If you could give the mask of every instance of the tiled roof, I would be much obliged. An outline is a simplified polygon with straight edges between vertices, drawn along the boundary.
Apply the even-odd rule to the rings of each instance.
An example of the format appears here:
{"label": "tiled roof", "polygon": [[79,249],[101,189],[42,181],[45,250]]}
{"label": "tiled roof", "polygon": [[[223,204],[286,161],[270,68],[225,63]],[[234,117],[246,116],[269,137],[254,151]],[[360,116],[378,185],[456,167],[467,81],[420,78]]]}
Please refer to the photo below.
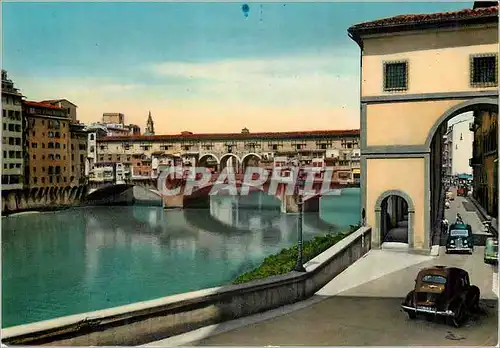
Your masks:
{"label": "tiled roof", "polygon": [[262,138],[271,140],[276,139],[312,138],[318,137],[353,136],[360,136],[360,129],[353,129],[351,130],[333,130],[311,131],[283,132],[270,132],[248,133],[208,133],[176,135],[132,136],[112,136],[99,139],[102,142],[127,141],[163,141],[186,140],[209,140],[248,139]]}
{"label": "tiled roof", "polygon": [[470,8],[457,11],[426,14],[406,14],[357,24],[349,28],[349,32],[359,31],[359,30],[375,28],[383,28],[404,26],[413,25],[436,24],[447,22],[454,22],[485,18],[493,18],[498,17],[498,4],[497,6],[485,7],[481,7],[474,9],[470,9]]}
{"label": "tiled roof", "polygon": [[45,102],[26,101],[23,101],[23,104],[29,106],[47,108],[49,109],[64,110],[61,108]]}
{"label": "tiled roof", "polygon": [[76,107],[78,106],[76,105],[70,101],[66,99],[56,99],[54,100],[45,100],[41,102],[44,103],[51,103],[49,104],[57,103],[63,101],[65,101],[71,104]]}

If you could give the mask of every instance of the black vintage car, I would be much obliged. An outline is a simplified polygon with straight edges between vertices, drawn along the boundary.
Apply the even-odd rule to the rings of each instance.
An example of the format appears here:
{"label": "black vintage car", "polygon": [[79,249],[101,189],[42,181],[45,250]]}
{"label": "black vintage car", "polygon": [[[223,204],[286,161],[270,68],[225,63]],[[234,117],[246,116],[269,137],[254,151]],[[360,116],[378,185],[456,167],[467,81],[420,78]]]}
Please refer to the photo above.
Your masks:
{"label": "black vintage car", "polygon": [[455,253],[464,252],[472,254],[474,250],[473,237],[472,229],[470,225],[463,222],[457,222],[450,225],[448,231],[446,245],[446,253],[454,252]]}
{"label": "black vintage car", "polygon": [[428,316],[438,316],[445,317],[448,323],[458,328],[467,318],[469,314],[479,310],[479,305],[480,291],[478,287],[470,284],[469,276],[467,272],[459,268],[442,266],[436,266],[423,269],[419,272],[415,281],[415,289],[409,292],[401,306],[403,310],[407,313],[410,319],[415,319],[419,313]]}

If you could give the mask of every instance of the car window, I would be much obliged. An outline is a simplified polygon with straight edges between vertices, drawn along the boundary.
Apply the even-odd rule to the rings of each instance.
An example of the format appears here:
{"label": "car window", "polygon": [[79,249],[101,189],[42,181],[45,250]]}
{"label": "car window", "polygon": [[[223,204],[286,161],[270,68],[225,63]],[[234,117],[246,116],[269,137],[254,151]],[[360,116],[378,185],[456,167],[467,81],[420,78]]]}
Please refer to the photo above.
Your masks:
{"label": "car window", "polygon": [[458,230],[454,229],[450,231],[450,236],[455,237],[467,237],[469,234],[468,230]]}
{"label": "car window", "polygon": [[428,274],[429,275],[425,275],[422,279],[422,282],[426,283],[441,284],[446,284],[446,278],[440,275],[436,275]]}

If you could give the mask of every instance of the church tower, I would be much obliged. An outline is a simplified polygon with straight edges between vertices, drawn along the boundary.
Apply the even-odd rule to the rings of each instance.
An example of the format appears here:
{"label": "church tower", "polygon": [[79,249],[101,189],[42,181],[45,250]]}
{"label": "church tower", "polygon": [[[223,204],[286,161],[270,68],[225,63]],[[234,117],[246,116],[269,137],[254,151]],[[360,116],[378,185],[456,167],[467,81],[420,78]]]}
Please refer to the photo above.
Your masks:
{"label": "church tower", "polygon": [[151,115],[151,111],[149,111],[147,122],[147,126],[144,135],[155,135],[154,127],[154,123]]}

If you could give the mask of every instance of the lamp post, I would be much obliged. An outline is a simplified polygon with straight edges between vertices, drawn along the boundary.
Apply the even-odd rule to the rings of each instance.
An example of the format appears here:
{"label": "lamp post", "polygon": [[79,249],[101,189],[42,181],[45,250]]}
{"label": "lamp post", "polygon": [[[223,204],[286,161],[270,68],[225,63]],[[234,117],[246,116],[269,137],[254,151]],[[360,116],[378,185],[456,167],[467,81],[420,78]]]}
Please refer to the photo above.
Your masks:
{"label": "lamp post", "polygon": [[298,239],[297,244],[298,254],[296,264],[294,268],[294,271],[301,272],[306,272],[306,270],[303,265],[303,198],[301,193],[298,193],[298,203],[297,201],[299,213],[298,224]]}

